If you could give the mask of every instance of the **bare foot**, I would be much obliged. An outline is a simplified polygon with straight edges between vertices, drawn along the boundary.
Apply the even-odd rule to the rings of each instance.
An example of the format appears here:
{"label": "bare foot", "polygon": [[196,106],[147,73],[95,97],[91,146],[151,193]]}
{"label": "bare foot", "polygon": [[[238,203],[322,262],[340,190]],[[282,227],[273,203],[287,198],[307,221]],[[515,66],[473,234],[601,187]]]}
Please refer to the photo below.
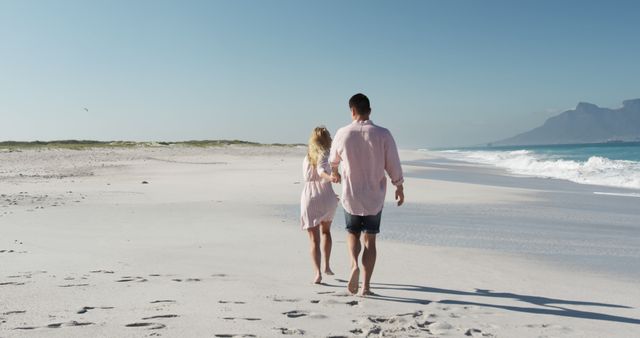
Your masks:
{"label": "bare foot", "polygon": [[316,276],[316,277],[313,282],[315,284],[320,284],[322,280],[322,277],[320,273],[319,272]]}
{"label": "bare foot", "polygon": [[328,275],[332,276],[333,275],[334,275],[333,271],[329,268],[326,268],[325,270],[325,274]]}
{"label": "bare foot", "polygon": [[356,268],[352,269],[350,279],[348,283],[348,289],[351,294],[357,294],[359,286],[359,278],[360,270],[357,266]]}
{"label": "bare foot", "polygon": [[376,296],[376,294],[371,291],[369,290],[371,289],[364,289],[364,287],[359,295],[359,296],[363,297],[372,296]]}

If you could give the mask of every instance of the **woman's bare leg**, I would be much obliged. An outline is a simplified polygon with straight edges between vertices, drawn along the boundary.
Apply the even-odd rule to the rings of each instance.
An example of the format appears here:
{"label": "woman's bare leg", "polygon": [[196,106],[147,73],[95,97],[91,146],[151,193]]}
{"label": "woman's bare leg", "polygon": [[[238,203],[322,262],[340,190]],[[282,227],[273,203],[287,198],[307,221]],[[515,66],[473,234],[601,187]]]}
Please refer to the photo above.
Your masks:
{"label": "woman's bare leg", "polygon": [[316,284],[320,283],[322,279],[321,270],[320,263],[321,265],[320,236],[320,226],[316,226],[308,229],[308,232],[310,240],[310,252],[315,271],[316,275],[313,282]]}
{"label": "woman's bare leg", "polygon": [[334,274],[330,267],[330,259],[332,247],[332,239],[330,230],[331,221],[326,222],[321,222],[321,230],[323,246],[324,270],[325,275],[334,275]]}

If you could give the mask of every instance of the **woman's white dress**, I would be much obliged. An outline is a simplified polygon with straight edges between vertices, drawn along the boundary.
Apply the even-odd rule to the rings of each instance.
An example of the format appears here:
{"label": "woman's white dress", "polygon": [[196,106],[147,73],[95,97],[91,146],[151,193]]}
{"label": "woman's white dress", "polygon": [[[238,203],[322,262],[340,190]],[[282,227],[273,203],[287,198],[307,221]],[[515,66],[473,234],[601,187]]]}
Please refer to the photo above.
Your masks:
{"label": "woman's white dress", "polygon": [[304,185],[301,197],[301,224],[303,230],[317,226],[322,222],[333,220],[337,206],[338,198],[332,187],[332,183],[328,180],[323,179],[319,174],[323,172],[330,174],[331,172],[328,160],[328,153],[320,159],[316,169],[311,165],[306,155],[303,162],[303,169]]}

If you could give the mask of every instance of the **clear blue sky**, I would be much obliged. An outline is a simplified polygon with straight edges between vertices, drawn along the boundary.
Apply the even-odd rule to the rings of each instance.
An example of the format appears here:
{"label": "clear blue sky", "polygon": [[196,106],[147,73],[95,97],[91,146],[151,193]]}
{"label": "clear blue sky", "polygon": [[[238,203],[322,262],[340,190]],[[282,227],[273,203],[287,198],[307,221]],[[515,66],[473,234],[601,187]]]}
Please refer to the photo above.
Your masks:
{"label": "clear blue sky", "polygon": [[620,106],[623,99],[640,97],[640,6],[638,1],[264,1],[231,0],[227,1],[56,1],[0,0],[0,140],[70,139],[135,140],[242,139],[263,142],[306,142],[310,129],[323,123],[333,131],[350,121],[347,99],[356,92],[366,93],[372,101],[372,121],[391,129],[401,147],[412,148],[477,144],[506,137],[539,125],[548,117],[584,101],[610,107]]}

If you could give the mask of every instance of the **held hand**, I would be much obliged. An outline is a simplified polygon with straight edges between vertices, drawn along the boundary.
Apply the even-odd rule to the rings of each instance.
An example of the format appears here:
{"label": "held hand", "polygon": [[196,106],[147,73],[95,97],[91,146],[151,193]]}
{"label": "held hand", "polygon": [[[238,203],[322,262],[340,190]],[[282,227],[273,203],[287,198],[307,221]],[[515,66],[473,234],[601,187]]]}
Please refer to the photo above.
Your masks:
{"label": "held hand", "polygon": [[341,177],[339,173],[339,171],[337,167],[332,167],[331,178],[332,183],[340,183],[341,181]]}
{"label": "held hand", "polygon": [[395,193],[395,199],[397,202],[397,206],[401,206],[402,205],[404,201],[404,197],[403,186],[401,185],[397,187]]}
{"label": "held hand", "polygon": [[331,176],[331,182],[334,183],[339,183],[341,182],[341,178],[340,174],[334,173],[332,173]]}

